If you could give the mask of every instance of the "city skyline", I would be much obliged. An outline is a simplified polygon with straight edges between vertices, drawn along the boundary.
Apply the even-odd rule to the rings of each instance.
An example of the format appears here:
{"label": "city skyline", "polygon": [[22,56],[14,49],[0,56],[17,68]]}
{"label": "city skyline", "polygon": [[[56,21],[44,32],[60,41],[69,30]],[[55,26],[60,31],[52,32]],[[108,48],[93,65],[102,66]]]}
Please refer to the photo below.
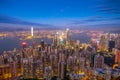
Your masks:
{"label": "city skyline", "polygon": [[[27,31],[9,32],[4,32],[0,34],[2,40],[4,41],[11,37],[10,43],[12,43],[12,45],[16,44],[16,46],[13,50],[3,51],[0,55],[0,79],[13,80],[65,80],[115,80],[120,80],[120,58],[119,60],[120,54],[120,34],[116,33],[106,33],[103,31],[92,31],[71,30],[68,28],[64,31],[48,30],[34,31],[34,41],[33,38],[33,32],[32,35],[29,33],[33,31],[33,27],[31,27],[31,31]],[[19,38],[21,44],[14,42],[14,38]],[[88,34],[89,40],[86,39],[88,38],[84,36],[85,32],[87,36]],[[12,47],[10,44],[6,47],[4,48]],[[21,48],[17,48],[18,45],[21,45]],[[85,38],[85,40],[81,40],[81,39]],[[48,43],[48,40],[50,41],[52,42]],[[85,43],[81,41],[86,41]],[[71,37],[74,36],[74,38]],[[17,42],[19,41],[18,39]],[[4,47],[3,45],[2,48]]]}
{"label": "city skyline", "polygon": [[0,80],[120,80],[120,0],[0,0]]}
{"label": "city skyline", "polygon": [[85,0],[87,1],[81,0],[50,0],[35,0],[37,1],[29,0],[17,0],[19,1],[11,0],[1,0],[0,3],[0,27],[2,28],[6,27],[13,28],[19,28],[35,26],[41,28],[56,28],[61,29],[65,27],[73,28],[73,27],[77,29],[78,28],[113,28],[120,29],[119,27],[120,25],[120,5],[119,7],[120,1],[118,0]]}

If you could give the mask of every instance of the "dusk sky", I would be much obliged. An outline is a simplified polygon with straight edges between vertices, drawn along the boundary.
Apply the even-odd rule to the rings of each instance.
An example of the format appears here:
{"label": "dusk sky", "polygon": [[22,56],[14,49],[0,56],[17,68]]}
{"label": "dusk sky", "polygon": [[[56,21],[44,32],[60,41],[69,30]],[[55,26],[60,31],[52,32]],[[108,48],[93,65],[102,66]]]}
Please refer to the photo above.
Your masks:
{"label": "dusk sky", "polygon": [[10,25],[12,25],[12,27],[15,27],[16,25],[23,26],[39,26],[46,27],[44,26],[51,27],[80,27],[90,27],[107,27],[107,28],[111,27],[115,27],[119,28],[120,26],[120,0],[0,0],[0,24],[2,27]]}

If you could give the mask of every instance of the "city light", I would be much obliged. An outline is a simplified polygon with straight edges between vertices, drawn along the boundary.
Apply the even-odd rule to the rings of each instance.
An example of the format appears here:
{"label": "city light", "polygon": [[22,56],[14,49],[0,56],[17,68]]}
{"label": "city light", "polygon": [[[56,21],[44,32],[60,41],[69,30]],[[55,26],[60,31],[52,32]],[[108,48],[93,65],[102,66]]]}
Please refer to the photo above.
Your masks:
{"label": "city light", "polygon": [[69,28],[67,28],[66,31],[69,31]]}
{"label": "city light", "polygon": [[22,42],[22,46],[26,46],[28,44],[26,42]]}
{"label": "city light", "polygon": [[33,37],[34,36],[33,27],[31,27],[31,36]]}
{"label": "city light", "polygon": [[120,80],[120,0],[0,0],[0,80]]}
{"label": "city light", "polygon": [[[40,38],[34,47],[30,46],[26,46],[28,40],[24,41],[21,43],[23,48],[20,50],[16,48],[12,51],[4,51],[2,55],[0,57],[1,60],[0,65],[4,65],[2,66],[0,66],[0,68],[2,76],[0,76],[0,80],[3,76],[5,78],[3,79],[13,78],[15,77],[19,79],[21,75],[21,77],[26,79],[28,78],[47,79],[51,79],[55,77],[55,75],[57,79],[64,79],[69,78],[69,80],[74,79],[79,79],[83,78],[83,80],[86,79],[84,80],[91,78],[94,74],[94,77],[93,78],[97,80],[99,78],[104,78],[105,80],[109,79],[110,80],[111,78],[111,72],[115,70],[116,70],[116,72],[115,73],[119,75],[118,71],[115,69],[118,69],[120,60],[119,59],[120,50],[114,47],[119,47],[119,44],[113,44],[115,39],[118,39],[115,34],[114,40],[110,40],[109,36],[107,37],[105,37],[107,34],[106,35],[99,32],[96,32],[96,34],[93,38],[91,33],[91,35],[89,35],[89,37],[91,36],[91,38],[89,42],[83,43],[78,39],[72,39],[70,33],[71,35],[72,30],[67,29],[67,33],[66,30],[57,32],[55,31],[51,31],[53,32],[46,31],[45,33],[40,31],[38,32],[34,31],[34,33],[38,33],[41,32],[41,37],[43,38]],[[48,36],[52,37],[53,40],[54,41],[49,43],[48,45],[46,41],[50,39],[49,38]],[[73,33],[81,35],[82,33],[79,31],[74,31]],[[27,37],[30,35],[23,34],[20,36],[25,36]],[[34,40],[35,40],[39,39],[35,36],[34,35]],[[104,74],[100,73],[100,71],[104,72]],[[107,48],[111,48],[112,51],[111,51]],[[3,70],[5,70],[8,72],[3,72]],[[107,77],[102,77],[102,75],[104,75]],[[100,37],[96,35],[100,35],[102,37]],[[9,55],[5,53],[9,53],[11,55]],[[46,40],[45,37],[49,39]],[[33,39],[33,38],[30,38],[32,41]],[[15,58],[15,59],[12,57],[13,55]],[[118,42],[120,41],[115,40]],[[113,70],[109,69],[112,68]],[[83,33],[85,32],[83,31],[82,31]],[[69,77],[66,76],[70,75],[69,76]],[[33,30],[32,28],[31,31]],[[46,34],[48,35],[43,35]],[[115,61],[116,63],[113,62]],[[115,59],[114,57],[115,55]]]}

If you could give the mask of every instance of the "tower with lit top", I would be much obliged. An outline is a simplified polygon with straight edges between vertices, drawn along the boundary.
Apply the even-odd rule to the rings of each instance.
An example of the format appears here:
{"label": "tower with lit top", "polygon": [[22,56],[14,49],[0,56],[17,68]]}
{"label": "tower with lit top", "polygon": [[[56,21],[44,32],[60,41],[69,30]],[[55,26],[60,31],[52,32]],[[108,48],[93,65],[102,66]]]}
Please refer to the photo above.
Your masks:
{"label": "tower with lit top", "polygon": [[33,49],[35,47],[35,43],[34,36],[34,29],[35,28],[31,27],[31,33],[32,41]]}
{"label": "tower with lit top", "polygon": [[67,28],[66,31],[66,41],[69,41],[69,28]]}
{"label": "tower with lit top", "polygon": [[31,36],[33,37],[34,36],[33,31],[34,30],[32,26],[31,29]]}
{"label": "tower with lit top", "polygon": [[66,31],[66,45],[67,49],[69,45],[69,31],[70,33],[69,28],[67,28]]}

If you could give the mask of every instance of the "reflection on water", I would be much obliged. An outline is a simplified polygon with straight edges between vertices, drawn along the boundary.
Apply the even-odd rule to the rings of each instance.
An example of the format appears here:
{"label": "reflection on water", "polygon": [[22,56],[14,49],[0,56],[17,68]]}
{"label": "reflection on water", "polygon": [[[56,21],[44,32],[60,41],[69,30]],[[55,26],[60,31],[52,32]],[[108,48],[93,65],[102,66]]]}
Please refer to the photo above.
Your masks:
{"label": "reflection on water", "polygon": [[[6,50],[6,51],[11,50],[13,50],[15,48],[19,49],[23,46],[21,46],[22,41],[20,40],[18,39],[20,38],[5,37],[7,38],[0,39],[0,52],[2,52]],[[69,37],[73,40],[80,40],[80,42],[85,43],[89,41],[90,39],[90,37],[89,37],[84,33],[80,34],[73,34]],[[35,39],[37,45],[38,44],[39,44],[41,40],[44,40],[46,43],[51,44],[53,40],[52,39],[42,38],[39,39],[40,38]],[[32,40],[27,40],[26,43],[27,41],[27,46],[31,46],[32,44]]]}

